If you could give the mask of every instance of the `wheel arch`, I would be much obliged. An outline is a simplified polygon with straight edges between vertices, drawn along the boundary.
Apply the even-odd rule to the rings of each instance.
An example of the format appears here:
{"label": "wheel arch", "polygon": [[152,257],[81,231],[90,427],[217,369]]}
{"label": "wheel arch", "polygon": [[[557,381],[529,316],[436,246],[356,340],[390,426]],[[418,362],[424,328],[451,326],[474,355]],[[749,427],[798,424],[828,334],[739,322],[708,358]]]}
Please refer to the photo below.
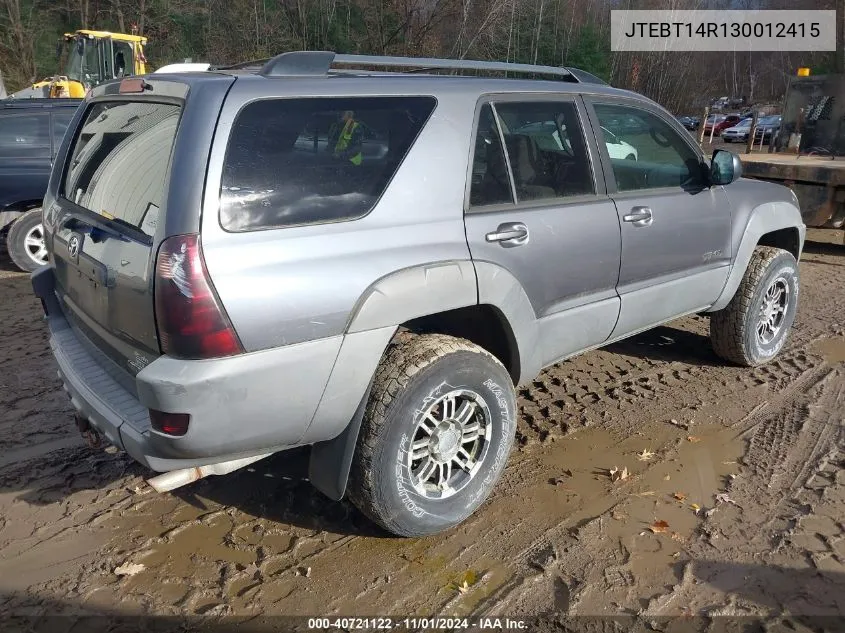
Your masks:
{"label": "wheel arch", "polygon": [[309,478],[316,488],[332,499],[341,499],[345,493],[349,471],[374,374],[388,346],[398,332],[439,333],[465,338],[487,350],[502,362],[516,385],[528,380],[540,371],[540,362],[536,354],[537,334],[536,317],[526,294],[516,279],[500,266],[486,262],[452,261],[422,265],[392,273],[371,285],[353,310],[340,351],[316,412],[300,443],[313,444],[309,466]]}
{"label": "wheel arch", "polygon": [[789,251],[798,260],[802,252],[806,229],[797,206],[786,201],[776,201],[758,205],[751,211],[735,252],[733,263],[726,283],[718,299],[706,312],[713,312],[723,309],[732,299],[738,288],[753,254],[754,250],[757,246],[772,246]]}
{"label": "wheel arch", "polygon": [[25,213],[31,210],[41,207],[43,202],[40,198],[35,200],[26,200],[13,203],[6,206],[0,211],[0,230],[7,229],[16,220]]}

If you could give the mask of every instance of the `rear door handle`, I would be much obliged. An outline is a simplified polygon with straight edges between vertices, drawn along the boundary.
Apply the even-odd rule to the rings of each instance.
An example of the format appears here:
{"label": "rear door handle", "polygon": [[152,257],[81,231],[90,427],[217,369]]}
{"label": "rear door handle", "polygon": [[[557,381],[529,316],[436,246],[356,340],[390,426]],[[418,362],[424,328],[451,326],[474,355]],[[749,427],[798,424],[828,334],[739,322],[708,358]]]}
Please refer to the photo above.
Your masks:
{"label": "rear door handle", "polygon": [[485,238],[487,242],[498,242],[505,246],[515,246],[523,244],[528,241],[529,233],[527,227],[521,223],[504,223],[499,225],[495,231],[486,234]]}
{"label": "rear door handle", "polygon": [[630,223],[637,227],[650,226],[653,221],[653,215],[652,211],[649,207],[640,206],[636,207],[633,207],[630,214],[623,216],[623,221]]}

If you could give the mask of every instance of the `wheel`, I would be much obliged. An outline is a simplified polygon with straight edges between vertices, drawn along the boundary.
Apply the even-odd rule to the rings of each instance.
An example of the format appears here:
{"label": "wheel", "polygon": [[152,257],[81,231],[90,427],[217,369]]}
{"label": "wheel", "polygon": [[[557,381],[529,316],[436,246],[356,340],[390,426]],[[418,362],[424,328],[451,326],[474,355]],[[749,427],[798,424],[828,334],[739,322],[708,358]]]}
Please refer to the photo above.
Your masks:
{"label": "wheel", "polygon": [[466,340],[438,334],[424,335],[402,334],[387,350],[378,369],[362,424],[348,484],[350,499],[370,519],[392,533],[402,536],[421,536],[440,532],[458,524],[471,515],[489,495],[505,466],[515,435],[515,391],[509,374],[498,360],[482,348]]}
{"label": "wheel", "polygon": [[47,252],[42,225],[42,210],[39,208],[28,211],[16,219],[9,229],[7,236],[7,249],[12,260],[22,271],[30,272],[47,263]]}
{"label": "wheel", "polygon": [[624,158],[627,160],[637,160],[636,156],[633,154],[629,154]]}
{"label": "wheel", "polygon": [[754,252],[741,282],[731,302],[723,309],[712,313],[710,324],[710,334],[714,350],[721,358],[745,366],[756,366],[772,360],[782,348],[795,319],[799,290],[799,274],[796,260],[790,252],[778,248],[758,246]]}

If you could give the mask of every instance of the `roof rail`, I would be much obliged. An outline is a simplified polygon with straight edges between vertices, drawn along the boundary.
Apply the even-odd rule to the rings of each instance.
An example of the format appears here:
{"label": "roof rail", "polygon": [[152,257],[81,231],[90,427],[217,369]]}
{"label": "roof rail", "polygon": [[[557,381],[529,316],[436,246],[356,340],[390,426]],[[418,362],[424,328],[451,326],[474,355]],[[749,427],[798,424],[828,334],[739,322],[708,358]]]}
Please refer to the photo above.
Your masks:
{"label": "roof rail", "polygon": [[481,71],[546,75],[557,77],[571,82],[592,83],[605,83],[601,79],[578,69],[517,63],[473,60],[360,55],[352,54],[338,54],[328,51],[294,51],[280,54],[272,58],[264,64],[258,74],[268,77],[315,75],[326,75],[331,71],[333,65],[405,68],[412,71],[447,70]]}

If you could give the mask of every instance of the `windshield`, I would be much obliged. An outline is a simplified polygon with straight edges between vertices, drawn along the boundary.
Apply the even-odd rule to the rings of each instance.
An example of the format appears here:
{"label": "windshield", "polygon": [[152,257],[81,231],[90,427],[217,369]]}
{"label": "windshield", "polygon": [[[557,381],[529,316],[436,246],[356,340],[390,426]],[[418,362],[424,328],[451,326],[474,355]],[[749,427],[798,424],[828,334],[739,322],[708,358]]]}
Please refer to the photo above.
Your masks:
{"label": "windshield", "polygon": [[65,41],[67,56],[63,73],[68,79],[90,85],[97,83],[98,73],[98,60],[96,42],[87,40],[81,37]]}

